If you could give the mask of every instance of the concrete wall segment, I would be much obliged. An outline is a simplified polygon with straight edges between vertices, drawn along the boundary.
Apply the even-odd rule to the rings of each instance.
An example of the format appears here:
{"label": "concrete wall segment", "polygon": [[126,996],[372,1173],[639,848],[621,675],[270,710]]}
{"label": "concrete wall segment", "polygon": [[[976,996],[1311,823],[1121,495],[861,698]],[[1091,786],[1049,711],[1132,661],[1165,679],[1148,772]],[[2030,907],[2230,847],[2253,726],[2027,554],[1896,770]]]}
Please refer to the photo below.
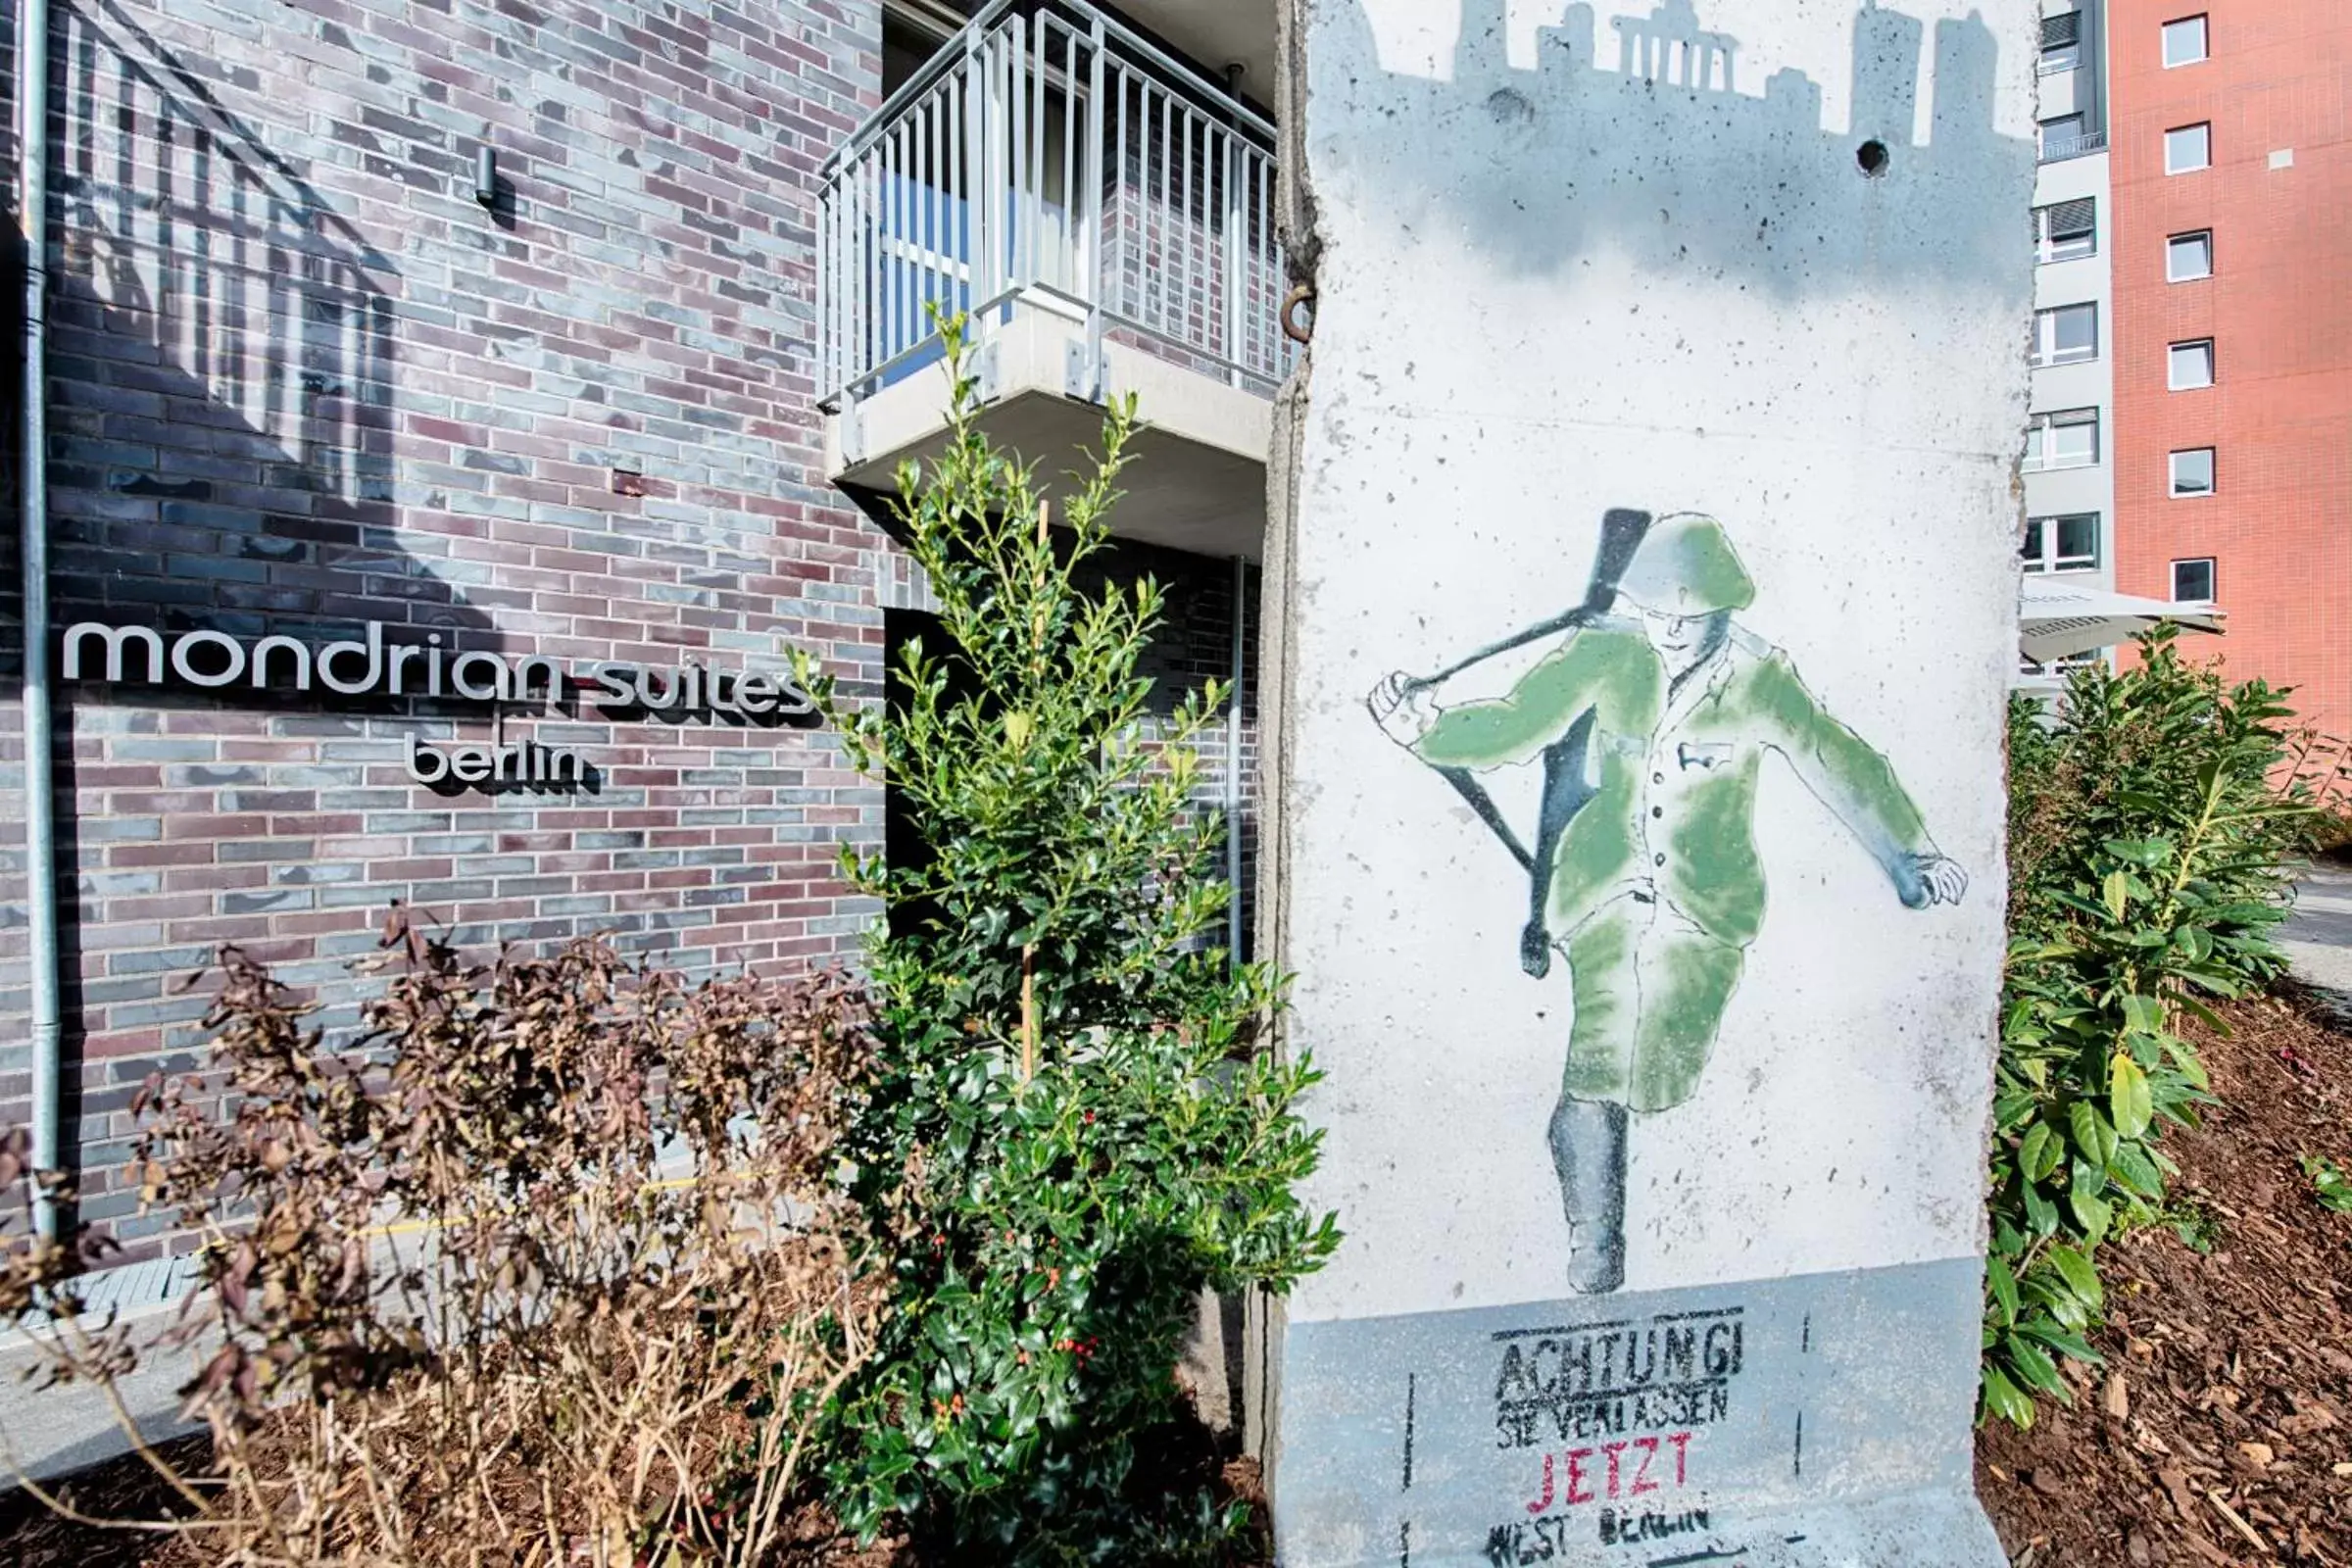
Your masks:
{"label": "concrete wall segment", "polygon": [[[1924,1405],[1899,1437],[1937,1475],[1965,1443],[2002,898],[2001,712],[2014,645],[2032,178],[2033,5],[1573,5],[1526,50],[1504,6],[1298,0],[1304,89],[1285,93],[1312,187],[1317,321],[1289,475],[1275,479],[1267,572],[1281,877],[1275,957],[1298,976],[1287,1036],[1329,1073],[1312,1109],[1330,1135],[1311,1198],[1340,1209],[1348,1244],[1288,1301],[1276,1481],[1288,1561],[1397,1561],[1397,1527],[1453,1505],[1365,1484],[1348,1494],[1361,1538],[1338,1534],[1304,1478],[1323,1462],[1321,1352],[1376,1319],[1440,1348],[1482,1312],[1574,1315],[1766,1281],[1802,1293],[1871,1270],[1959,1295],[1960,1310],[1918,1353]],[[1707,875],[1606,865],[1598,894],[1548,892],[1565,928],[1529,947],[1530,881],[1485,811],[1555,868],[1588,850],[1576,817],[1545,859],[1546,772],[1531,759],[1574,732],[1477,749],[1455,713],[1492,739],[1536,710],[1546,681],[1610,680],[1644,663],[1630,607],[1435,680],[1469,652],[1587,601],[1605,512],[1638,509],[1689,563],[1731,555],[1720,669],[1791,668],[1846,782],[1742,731],[1681,736],[1679,768],[1751,767],[1756,934],[1726,936],[1691,969],[1642,946],[1673,919],[1704,930]],[[1638,723],[1598,717],[1578,774],[1596,810],[1629,760],[1642,859],[1738,848],[1680,828],[1656,730],[1694,720],[1671,692]],[[1683,1025],[1627,1035],[1630,1081],[1596,1066],[1610,1018],[1719,961],[1733,974]],[[1576,1197],[1610,1136],[1628,1151],[1616,1268],[1589,1263],[1606,1221]],[[1759,1502],[1743,1525],[1704,1527],[1777,1560],[1839,1560],[1765,1542]],[[1982,1521],[1901,1560],[1989,1561]],[[1491,1560],[1458,1518],[1410,1561]],[[1617,918],[1636,934],[1615,970],[1587,944]],[[1859,774],[1896,781],[1878,807],[1856,806]],[[1364,1376],[1410,1369],[1406,1361],[1343,1354]],[[1687,1070],[1661,1078],[1641,1063],[1680,1053]],[[1470,775],[1486,804],[1454,789],[1443,766]]]}

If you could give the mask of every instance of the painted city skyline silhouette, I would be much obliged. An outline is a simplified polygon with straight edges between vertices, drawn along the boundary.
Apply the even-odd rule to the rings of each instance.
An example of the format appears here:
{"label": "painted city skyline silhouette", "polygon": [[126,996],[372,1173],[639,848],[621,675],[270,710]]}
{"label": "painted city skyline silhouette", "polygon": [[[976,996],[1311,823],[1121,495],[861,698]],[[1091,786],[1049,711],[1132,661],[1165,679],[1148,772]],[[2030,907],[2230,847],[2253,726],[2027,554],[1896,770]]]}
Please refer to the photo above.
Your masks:
{"label": "painted city skyline silhouette", "polygon": [[[1332,148],[1341,161],[1376,159],[1408,217],[1417,203],[1472,224],[1480,250],[1513,271],[1542,272],[1564,268],[1603,236],[1662,268],[1692,264],[1740,275],[1779,294],[1868,287],[1873,278],[1927,273],[1960,284],[2009,289],[2021,275],[2026,224],[1957,232],[1945,220],[1958,185],[2029,178],[2038,153],[2031,137],[2000,134],[1993,122],[2002,44],[1978,11],[1933,24],[1872,0],[1856,9],[1847,62],[1850,95],[1847,128],[1826,128],[1824,90],[1808,72],[1785,65],[1745,91],[1740,37],[1708,26],[1694,0],[1662,0],[1645,15],[1610,18],[1617,59],[1605,64],[1595,6],[1580,0],[1539,32],[1532,68],[1509,61],[1508,0],[1466,0],[1449,80],[1384,72],[1348,83],[1382,102],[1392,131],[1374,150]],[[1361,7],[1342,7],[1336,26],[1352,20],[1363,35],[1331,58],[1380,59]],[[1530,179],[1529,156],[1558,148],[1557,179]],[[1463,140],[1493,147],[1490,159],[1465,155]],[[1926,141],[1917,140],[1923,93],[1928,111]]]}

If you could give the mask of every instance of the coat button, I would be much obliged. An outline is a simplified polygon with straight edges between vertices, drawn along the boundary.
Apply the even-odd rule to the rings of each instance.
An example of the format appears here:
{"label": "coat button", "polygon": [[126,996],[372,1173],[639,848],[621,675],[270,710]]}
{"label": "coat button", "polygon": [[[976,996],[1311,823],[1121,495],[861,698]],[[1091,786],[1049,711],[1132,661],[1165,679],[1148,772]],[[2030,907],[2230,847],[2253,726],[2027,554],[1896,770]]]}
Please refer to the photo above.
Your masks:
{"label": "coat button", "polygon": [[1658,783],[1662,784],[1664,780],[1664,774],[1661,772],[1653,772],[1652,778],[1654,783]]}
{"label": "coat button", "polygon": [[1662,867],[1666,862],[1666,856],[1663,854],[1658,854],[1653,857],[1653,863],[1657,866]]}
{"label": "coat button", "polygon": [[1652,818],[1662,818],[1663,814],[1663,810],[1662,806],[1653,806],[1651,812]]}

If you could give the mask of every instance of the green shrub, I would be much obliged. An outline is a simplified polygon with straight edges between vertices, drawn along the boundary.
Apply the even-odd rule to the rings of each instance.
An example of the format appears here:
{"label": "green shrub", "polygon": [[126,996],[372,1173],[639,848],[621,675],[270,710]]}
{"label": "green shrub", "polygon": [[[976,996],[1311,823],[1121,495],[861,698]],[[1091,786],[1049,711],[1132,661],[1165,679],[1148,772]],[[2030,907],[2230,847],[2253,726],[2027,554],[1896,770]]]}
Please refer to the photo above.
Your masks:
{"label": "green shrub", "polygon": [[2323,1205],[2337,1213],[2352,1213],[2352,1178],[2332,1160],[2325,1156],[2299,1155],[2299,1166],[2311,1184],[2314,1195]]}
{"label": "green shrub", "polygon": [[981,434],[958,321],[945,324],[954,393],[947,449],[927,471],[901,471],[899,509],[908,550],[929,574],[947,646],[906,650],[887,705],[851,709],[809,674],[856,765],[900,792],[929,855],[923,864],[850,858],[851,877],[886,904],[891,927],[871,944],[879,1058],[872,1097],[848,1136],[857,1195],[892,1248],[893,1305],[874,1352],[839,1401],[828,1488],[846,1524],[868,1535],[894,1510],[958,1560],[1129,1563],[1205,1554],[1238,1522],[1137,1472],[1137,1446],[1178,1415],[1174,1369],[1201,1289],[1285,1288],[1337,1246],[1333,1219],[1304,1213],[1292,1186],[1314,1167],[1319,1138],[1292,1110],[1316,1074],[1269,1049],[1277,977],[1208,945],[1228,893],[1209,873],[1222,824],[1195,808],[1196,735],[1216,715],[1223,689],[1196,691],[1153,732],[1138,663],[1162,609],[1152,582],[1087,588],[1078,568],[1101,550],[1133,421],[1132,406],[1113,406],[1097,459],[1053,530],[1031,470]]}
{"label": "green shrub", "polygon": [[2036,1394],[2070,1396],[2056,1357],[2097,1362],[2087,1338],[2104,1311],[2096,1249],[2121,1228],[2159,1218],[2171,1166],[2155,1145],[2164,1124],[2189,1122],[2208,1086],[2194,1051],[2176,1029],[2181,1012],[2221,1026],[2203,999],[2237,996],[2274,978],[2282,960],[2268,933],[2280,918],[2290,865],[2304,847],[2312,790],[2288,768],[2290,709],[2262,681],[2227,686],[2216,670],[2182,662],[2167,630],[2142,639],[2140,662],[2119,673],[2097,666],[2076,672],[2055,714],[2020,698],[2009,716],[2010,932],[1995,1106],[1983,1391],[1986,1412],[2029,1426]]}

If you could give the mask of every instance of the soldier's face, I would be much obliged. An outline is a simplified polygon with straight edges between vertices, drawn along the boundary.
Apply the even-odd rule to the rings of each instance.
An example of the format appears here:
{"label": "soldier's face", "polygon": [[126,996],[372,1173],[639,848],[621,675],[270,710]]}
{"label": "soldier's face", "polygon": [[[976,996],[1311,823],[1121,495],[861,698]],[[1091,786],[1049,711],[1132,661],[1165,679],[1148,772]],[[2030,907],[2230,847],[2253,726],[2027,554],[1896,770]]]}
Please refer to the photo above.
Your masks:
{"label": "soldier's face", "polygon": [[1642,618],[1646,637],[1670,671],[1678,671],[1697,654],[1704,640],[1706,617],[1673,615],[1644,611]]}

